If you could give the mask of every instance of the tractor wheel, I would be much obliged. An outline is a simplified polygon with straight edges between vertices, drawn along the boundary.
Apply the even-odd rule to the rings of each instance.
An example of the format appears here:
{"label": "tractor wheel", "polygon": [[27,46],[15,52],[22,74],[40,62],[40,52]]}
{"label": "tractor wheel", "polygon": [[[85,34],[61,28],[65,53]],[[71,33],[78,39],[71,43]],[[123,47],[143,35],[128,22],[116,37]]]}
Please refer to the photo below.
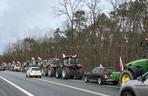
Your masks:
{"label": "tractor wheel", "polygon": [[48,75],[49,77],[53,77],[54,75],[54,68],[50,67],[48,69]]}
{"label": "tractor wheel", "polygon": [[75,75],[74,73],[74,79],[82,79],[83,77],[84,73],[80,68],[76,73]]}
{"label": "tractor wheel", "polygon": [[70,74],[70,69],[68,68],[63,68],[62,71],[62,78],[64,79],[68,79]]}
{"label": "tractor wheel", "polygon": [[42,70],[43,72],[43,76],[48,76],[48,73],[47,68]]}
{"label": "tractor wheel", "polygon": [[124,70],[121,74],[119,80],[120,78],[120,83],[123,84],[121,83],[125,83],[130,80],[133,80],[134,76],[133,75],[130,71],[126,70]]}
{"label": "tractor wheel", "polygon": [[48,73],[44,71],[43,72],[43,76],[48,76]]}
{"label": "tractor wheel", "polygon": [[84,76],[84,81],[85,83],[89,82],[88,77],[86,76]]}
{"label": "tractor wheel", "polygon": [[56,78],[60,78],[61,76],[61,70],[62,69],[58,68],[57,67],[56,72],[55,74]]}

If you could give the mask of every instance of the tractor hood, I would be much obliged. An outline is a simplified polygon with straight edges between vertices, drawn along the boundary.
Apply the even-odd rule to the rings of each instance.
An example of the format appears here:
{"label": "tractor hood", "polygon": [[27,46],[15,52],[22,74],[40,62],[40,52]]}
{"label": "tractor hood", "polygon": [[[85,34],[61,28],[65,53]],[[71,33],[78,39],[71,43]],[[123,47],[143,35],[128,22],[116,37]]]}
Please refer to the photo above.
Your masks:
{"label": "tractor hood", "polygon": [[140,68],[141,68],[145,71],[147,71],[148,65],[148,59],[137,59],[139,60],[135,60],[126,64],[125,67],[128,68],[130,67],[131,68],[135,67]]}

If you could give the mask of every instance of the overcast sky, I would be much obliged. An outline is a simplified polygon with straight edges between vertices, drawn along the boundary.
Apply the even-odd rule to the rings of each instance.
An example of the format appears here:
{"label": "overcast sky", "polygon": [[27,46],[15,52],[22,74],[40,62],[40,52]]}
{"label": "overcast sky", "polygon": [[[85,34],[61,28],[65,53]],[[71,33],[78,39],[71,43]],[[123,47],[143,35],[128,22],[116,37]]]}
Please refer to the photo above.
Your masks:
{"label": "overcast sky", "polygon": [[[0,53],[1,55],[3,51],[6,45],[7,45],[10,43],[14,42],[19,39],[22,39],[29,36],[38,36],[42,35],[46,32],[50,31],[51,29],[55,29],[58,27],[60,27],[63,21],[63,19],[62,18],[57,16],[53,7],[58,6],[57,0],[0,0]],[[105,10],[107,11],[112,7],[109,7],[106,3],[102,3],[100,7]],[[50,33],[49,35],[51,35]]]}

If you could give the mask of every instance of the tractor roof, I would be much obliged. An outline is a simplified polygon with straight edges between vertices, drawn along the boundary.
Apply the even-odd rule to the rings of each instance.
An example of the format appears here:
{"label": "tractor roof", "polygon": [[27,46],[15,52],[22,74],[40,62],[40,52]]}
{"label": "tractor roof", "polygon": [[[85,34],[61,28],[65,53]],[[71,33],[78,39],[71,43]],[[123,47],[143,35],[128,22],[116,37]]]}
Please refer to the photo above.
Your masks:
{"label": "tractor roof", "polygon": [[63,58],[79,58],[75,55],[67,55]]}

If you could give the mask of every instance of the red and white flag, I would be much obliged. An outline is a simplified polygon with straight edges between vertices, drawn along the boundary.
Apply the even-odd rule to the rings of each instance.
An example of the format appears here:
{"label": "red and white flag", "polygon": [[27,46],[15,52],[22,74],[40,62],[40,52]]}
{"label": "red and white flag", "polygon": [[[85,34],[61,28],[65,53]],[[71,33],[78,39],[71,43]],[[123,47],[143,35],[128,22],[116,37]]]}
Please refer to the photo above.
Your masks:
{"label": "red and white flag", "polygon": [[17,61],[17,64],[21,64],[20,61]]}
{"label": "red and white flag", "polygon": [[13,65],[15,62],[16,61],[13,61]]}
{"label": "red and white flag", "polygon": [[123,71],[124,69],[122,59],[120,55],[120,71]]}
{"label": "red and white flag", "polygon": [[104,68],[101,63],[99,66],[100,68]]}
{"label": "red and white flag", "polygon": [[63,58],[65,58],[66,57],[64,53],[63,54]]}
{"label": "red and white flag", "polygon": [[38,60],[42,60],[39,56],[38,59]]}
{"label": "red and white flag", "polygon": [[32,56],[32,60],[35,60],[34,56],[33,58]]}

